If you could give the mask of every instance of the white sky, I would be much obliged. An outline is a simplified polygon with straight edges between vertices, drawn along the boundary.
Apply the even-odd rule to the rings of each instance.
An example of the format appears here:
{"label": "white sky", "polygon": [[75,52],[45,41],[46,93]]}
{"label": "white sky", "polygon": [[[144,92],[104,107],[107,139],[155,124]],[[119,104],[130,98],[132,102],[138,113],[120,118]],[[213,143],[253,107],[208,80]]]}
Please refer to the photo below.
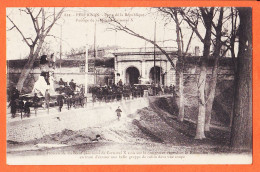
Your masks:
{"label": "white sky", "polygon": [[[66,8],[61,19],[58,22],[59,25],[55,25],[50,33],[60,38],[61,30],[61,24],[62,26],[62,39],[64,40],[62,43],[62,52],[70,51],[72,48],[76,49],[85,46],[87,42],[86,38],[88,34],[88,44],[91,46],[94,42],[94,32],[95,20],[100,20],[100,18],[104,18],[104,13],[115,14],[120,14],[121,16],[115,18],[123,21],[123,23],[138,33],[150,39],[153,39],[155,22],[157,23],[156,36],[156,40],[159,41],[167,40],[171,39],[173,41],[168,41],[164,43],[164,46],[171,47],[177,47],[176,40],[175,24],[173,22],[165,26],[164,27],[165,21],[162,16],[155,13],[155,9],[147,8],[125,8],[119,7],[115,8],[101,7],[97,8],[90,7],[88,8]],[[152,45],[147,43],[142,39],[134,37],[123,32],[108,31],[107,28],[109,27],[107,23],[96,22],[96,46],[100,47],[110,45],[115,45],[126,48],[140,48],[145,46],[152,47]],[[18,59],[26,57],[29,52],[29,48],[23,41],[17,30],[14,29],[10,31],[7,31],[7,59]],[[29,15],[23,13],[18,10],[18,8],[7,8],[7,15],[9,15],[27,37],[32,36],[34,32],[32,21],[30,19]],[[45,41],[50,44],[50,50],[48,54],[54,53],[58,54],[60,50],[60,43],[59,38],[48,37]],[[194,33],[194,38],[191,43],[190,52],[193,52],[195,46],[200,46],[200,50],[204,49],[203,46]],[[185,48],[191,33],[191,30],[184,24],[182,28],[184,35],[184,40]],[[140,17],[130,17],[125,15],[126,13],[142,15]],[[203,26],[199,26],[199,29],[204,37],[205,30]],[[7,20],[7,29],[11,28],[12,24]],[[53,10],[53,8],[46,8],[46,10]],[[99,15],[95,17],[90,15]],[[161,47],[163,44],[161,41],[160,43]],[[127,23],[124,21],[128,19]],[[59,7],[55,10],[58,11]]]}

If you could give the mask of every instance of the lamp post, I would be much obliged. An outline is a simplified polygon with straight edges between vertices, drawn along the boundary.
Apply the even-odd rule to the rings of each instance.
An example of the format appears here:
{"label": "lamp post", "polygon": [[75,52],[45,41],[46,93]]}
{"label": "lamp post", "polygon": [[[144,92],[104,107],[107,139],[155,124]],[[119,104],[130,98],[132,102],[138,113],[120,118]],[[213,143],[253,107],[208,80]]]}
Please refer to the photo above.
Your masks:
{"label": "lamp post", "polygon": [[89,47],[88,42],[88,37],[86,33],[86,45],[85,52],[86,50],[85,57],[85,95],[87,98],[88,86],[88,51]]}
{"label": "lamp post", "polygon": [[156,84],[157,83],[156,78],[156,70],[155,65],[156,61],[155,63],[156,59],[155,49],[156,47],[155,48],[156,36],[156,23],[155,21],[154,35],[154,83]]}
{"label": "lamp post", "polygon": [[60,64],[59,62],[60,73],[61,75],[61,66],[62,52],[62,25],[60,25]]}

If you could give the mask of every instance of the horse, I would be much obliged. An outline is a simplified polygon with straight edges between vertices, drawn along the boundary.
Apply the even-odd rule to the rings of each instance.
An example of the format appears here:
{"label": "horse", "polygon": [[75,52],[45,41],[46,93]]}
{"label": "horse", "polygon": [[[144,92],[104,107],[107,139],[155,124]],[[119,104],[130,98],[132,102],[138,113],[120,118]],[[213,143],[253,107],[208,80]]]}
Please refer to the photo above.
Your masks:
{"label": "horse", "polygon": [[72,105],[76,108],[79,104],[79,106],[84,107],[85,103],[85,97],[83,93],[81,92],[77,92],[75,95],[75,92],[72,98]]}

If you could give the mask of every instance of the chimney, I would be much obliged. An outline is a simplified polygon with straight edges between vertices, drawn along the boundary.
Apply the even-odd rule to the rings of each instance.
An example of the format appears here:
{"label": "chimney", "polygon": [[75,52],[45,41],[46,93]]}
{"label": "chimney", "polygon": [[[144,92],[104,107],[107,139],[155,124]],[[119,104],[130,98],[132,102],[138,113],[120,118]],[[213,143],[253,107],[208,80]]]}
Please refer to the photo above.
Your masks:
{"label": "chimney", "polygon": [[195,46],[195,56],[199,56],[200,53],[199,46]]}

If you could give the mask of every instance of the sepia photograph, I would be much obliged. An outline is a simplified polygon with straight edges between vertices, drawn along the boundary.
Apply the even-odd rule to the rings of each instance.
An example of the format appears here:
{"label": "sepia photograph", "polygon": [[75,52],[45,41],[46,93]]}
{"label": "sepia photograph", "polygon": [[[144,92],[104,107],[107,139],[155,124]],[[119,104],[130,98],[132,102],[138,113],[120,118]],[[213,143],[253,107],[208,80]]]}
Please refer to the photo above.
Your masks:
{"label": "sepia photograph", "polygon": [[6,164],[11,165],[110,165],[183,164],[252,164],[252,18],[252,7],[208,7],[11,7],[6,7],[6,113]]}

